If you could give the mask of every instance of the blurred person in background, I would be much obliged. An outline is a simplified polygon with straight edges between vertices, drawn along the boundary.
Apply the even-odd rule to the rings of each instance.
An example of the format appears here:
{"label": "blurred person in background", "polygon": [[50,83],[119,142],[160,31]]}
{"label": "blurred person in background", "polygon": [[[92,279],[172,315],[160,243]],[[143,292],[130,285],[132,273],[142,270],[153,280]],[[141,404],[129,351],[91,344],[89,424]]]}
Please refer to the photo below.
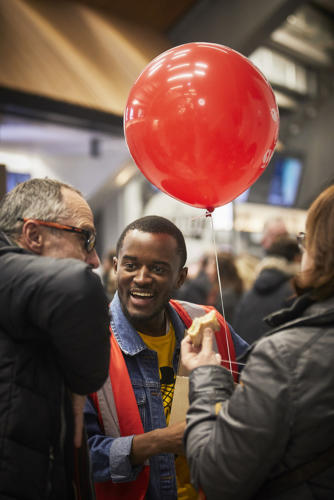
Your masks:
{"label": "blurred person in background", "polygon": [[252,287],[254,282],[256,278],[256,270],[260,261],[260,259],[252,254],[243,252],[235,257],[235,263],[238,273],[241,278],[243,283],[243,287],[244,291],[248,290]]}
{"label": "blurred person in background", "polygon": [[202,488],[208,500],[307,500],[332,500],[334,496],[334,241],[334,185],[322,192],[312,204],[308,212],[305,233],[300,234],[298,240],[303,249],[301,272],[295,279],[298,298],[290,307],[274,313],[270,319],[272,330],[252,345],[244,357],[245,366],[240,377],[240,383],[235,385],[228,370],[218,364],[216,355],[212,349],[212,330],[206,328],[201,350],[194,349],[188,335],[181,346],[183,364],[190,370],[190,407],[187,414],[187,426],[185,434],[186,455],[191,468],[191,478],[194,485]]}
{"label": "blurred person in background", "polygon": [[94,494],[90,479],[90,473],[84,438],[82,445],[84,395],[96,390],[104,383],[108,372],[109,354],[108,305],[100,279],[92,270],[100,264],[95,249],[95,230],[92,212],[81,193],[70,186],[51,179],[33,179],[20,184],[5,196],[0,205],[0,379],[1,383],[0,402],[0,498],[34,500],[40,499],[61,500],[92,499]]}
{"label": "blurred person in background", "polygon": [[274,217],[267,220],[264,224],[262,237],[261,241],[261,245],[265,253],[265,255],[277,237],[285,236],[289,235],[286,225],[284,221],[281,217]]}
{"label": "blurred person in background", "polygon": [[292,279],[300,270],[301,252],[295,239],[288,236],[277,236],[267,251],[267,256],[259,263],[258,270],[258,275],[251,289],[244,294],[236,308],[232,323],[241,336],[246,339],[248,343],[252,343],[270,329],[270,326],[265,322],[264,318],[273,312],[284,307],[288,307],[293,301],[295,297],[295,291],[292,283]]}
{"label": "blurred person in background", "polygon": [[190,302],[197,304],[208,304],[208,296],[211,290],[212,284],[211,258],[209,254],[204,254],[199,261],[198,266],[198,271],[196,275],[192,277],[187,277],[181,287],[173,292],[173,298]]}
{"label": "blurred person in background", "polygon": [[[207,304],[212,305],[222,314],[224,313],[224,316],[227,321],[231,323],[234,316],[234,311],[241,297],[243,290],[243,283],[235,263],[235,258],[233,254],[229,252],[218,252],[217,256],[218,266],[218,270],[221,282],[222,292],[222,298],[220,292],[217,274],[216,256],[212,256],[212,285],[207,300]],[[223,298],[223,307],[222,304],[222,300]]]}

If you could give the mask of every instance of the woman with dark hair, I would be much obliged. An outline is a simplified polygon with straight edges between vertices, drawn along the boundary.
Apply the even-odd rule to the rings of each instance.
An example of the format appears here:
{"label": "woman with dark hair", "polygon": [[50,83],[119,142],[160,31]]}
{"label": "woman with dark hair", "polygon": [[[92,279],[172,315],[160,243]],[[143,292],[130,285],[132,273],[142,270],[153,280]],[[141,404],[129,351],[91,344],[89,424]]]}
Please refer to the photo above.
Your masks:
{"label": "woman with dark hair", "polygon": [[249,500],[329,500],[334,498],[334,270],[334,186],[330,186],[316,199],[309,210],[305,232],[297,237],[303,250],[302,271],[296,281],[298,297],[290,308],[274,313],[269,320],[273,329],[252,345],[243,361],[245,365],[240,377],[240,383],[235,386],[230,372],[220,365],[212,348],[212,331],[206,328],[201,350],[192,346],[189,336],[182,342],[182,363],[191,371],[189,396],[190,400],[185,437],[186,452],[194,485],[202,488],[208,500]]}

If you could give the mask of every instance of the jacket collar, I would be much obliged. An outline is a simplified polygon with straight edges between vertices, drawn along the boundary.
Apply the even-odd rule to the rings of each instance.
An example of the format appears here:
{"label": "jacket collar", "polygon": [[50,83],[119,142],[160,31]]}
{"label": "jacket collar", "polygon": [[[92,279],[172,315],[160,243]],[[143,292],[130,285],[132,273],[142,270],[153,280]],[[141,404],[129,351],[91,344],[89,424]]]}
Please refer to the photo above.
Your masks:
{"label": "jacket collar", "polygon": [[276,256],[268,256],[263,258],[263,259],[258,265],[256,269],[257,276],[265,269],[274,269],[279,271],[289,276],[293,276],[300,271],[300,263],[290,262],[286,259],[282,257]]}
{"label": "jacket collar", "polygon": [[0,231],[0,251],[3,253],[9,252],[9,251],[13,252],[24,253],[28,252],[28,251],[19,246],[14,242],[2,231]]}
{"label": "jacket collar", "polygon": [[[334,297],[331,297],[323,301],[316,301],[312,299],[309,291],[295,300],[291,307],[284,309],[278,311],[265,318],[266,322],[277,331],[279,329],[288,327],[292,327],[300,325],[312,325],[312,326],[324,324],[334,320]],[[267,333],[271,334],[273,331]]]}
{"label": "jacket collar", "polygon": [[[117,291],[110,305],[111,319],[111,327],[121,350],[126,354],[133,356],[147,348],[147,347],[137,332],[133,327],[123,312]],[[183,339],[185,326],[184,324],[172,306],[168,303],[166,310],[170,320],[171,321],[175,331],[176,341],[176,348],[178,348],[182,339]]]}
{"label": "jacket collar", "polygon": [[308,326],[321,327],[329,324],[333,324],[334,320],[334,296],[322,302],[314,301],[310,296],[310,292],[297,298],[291,306],[291,307],[284,309],[278,311],[265,318],[266,322],[273,328],[252,344],[249,347],[237,360],[245,362],[256,345],[262,338],[270,336],[280,331],[292,328]]}

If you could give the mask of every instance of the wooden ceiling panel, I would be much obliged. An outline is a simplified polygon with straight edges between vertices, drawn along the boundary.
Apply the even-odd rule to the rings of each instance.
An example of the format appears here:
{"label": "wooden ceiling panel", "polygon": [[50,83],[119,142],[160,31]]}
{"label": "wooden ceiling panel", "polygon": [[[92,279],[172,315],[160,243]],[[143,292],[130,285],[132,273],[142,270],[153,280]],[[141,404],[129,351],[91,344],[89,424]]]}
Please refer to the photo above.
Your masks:
{"label": "wooden ceiling panel", "polygon": [[122,18],[137,24],[148,27],[161,33],[165,33],[183,15],[198,1],[196,0],[124,0],[120,1],[116,0],[66,0],[67,2],[76,3],[80,3],[95,8],[101,9],[107,11],[111,14]]}
{"label": "wooden ceiling panel", "polygon": [[171,46],[169,41],[160,33],[112,16],[109,10],[105,13],[76,2],[59,2],[40,0],[0,0],[0,29],[1,35],[0,58],[2,62],[0,76],[0,87],[78,105],[121,116],[132,84],[151,59]]}

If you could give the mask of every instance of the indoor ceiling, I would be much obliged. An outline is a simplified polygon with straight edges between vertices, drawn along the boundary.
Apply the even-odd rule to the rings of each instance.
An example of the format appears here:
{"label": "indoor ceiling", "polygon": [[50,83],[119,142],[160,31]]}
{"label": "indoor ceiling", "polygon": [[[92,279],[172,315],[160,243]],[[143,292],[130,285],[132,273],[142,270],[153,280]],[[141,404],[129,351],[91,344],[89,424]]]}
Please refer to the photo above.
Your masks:
{"label": "indoor ceiling", "polygon": [[[268,78],[275,90],[282,118],[281,139],[290,134],[293,127],[301,127],[306,116],[317,113],[317,108],[334,92],[333,83],[334,51],[334,0],[316,0],[311,2],[297,1],[272,1],[265,5],[284,4],[284,8],[280,12],[272,10],[268,15],[257,28],[256,36],[249,37],[249,47],[256,48],[246,54],[256,63]],[[265,3],[237,0],[232,4],[226,1],[202,0],[124,0],[120,2],[109,0],[63,0],[65,4],[77,4],[96,9],[102,14],[115,16],[168,37],[171,46],[178,44],[183,36],[186,41],[204,39],[224,43],[225,26],[229,18],[233,19],[233,8],[240,10],[240,23],[245,17],[248,25],[253,25],[245,14],[249,13],[255,19],[261,17],[258,13]],[[63,149],[76,151],[80,140],[80,129],[61,128],[60,124],[51,124],[60,121],[55,109],[45,109],[51,101],[43,102],[42,108],[37,111],[38,102],[27,108],[21,103],[8,105],[8,100],[6,95],[7,105],[0,101],[0,109],[3,113],[0,123],[0,142],[1,146],[41,148],[44,152],[50,150],[53,154],[57,149],[61,155]],[[99,125],[100,114],[98,118],[94,115],[94,108],[91,115],[82,119],[82,109],[78,109],[77,118],[69,121],[71,125],[90,129],[94,123],[94,130],[82,132],[83,149],[91,151],[92,140],[98,132],[122,135],[121,117],[114,120],[113,114],[104,113],[105,121],[103,127]],[[57,140],[52,139],[53,133],[62,140],[58,141],[58,150],[54,145]],[[40,118],[50,121],[47,127]],[[277,23],[272,22],[275,12]],[[244,26],[240,24],[240,37]],[[223,28],[218,31],[219,23]],[[44,0],[44,5],[50,1]]]}

